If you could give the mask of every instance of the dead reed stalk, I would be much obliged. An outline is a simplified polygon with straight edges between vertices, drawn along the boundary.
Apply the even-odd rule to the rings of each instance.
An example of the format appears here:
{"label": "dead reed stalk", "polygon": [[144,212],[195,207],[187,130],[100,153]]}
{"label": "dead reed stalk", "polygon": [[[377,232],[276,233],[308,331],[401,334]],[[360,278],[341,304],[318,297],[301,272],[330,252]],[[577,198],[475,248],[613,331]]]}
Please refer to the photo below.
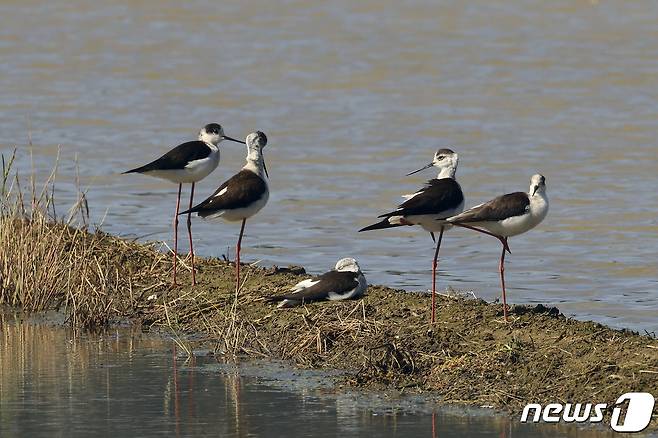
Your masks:
{"label": "dead reed stalk", "polygon": [[[31,312],[53,309],[64,309],[73,327],[92,328],[103,326],[113,319],[125,314],[130,303],[123,297],[135,295],[131,289],[143,279],[141,269],[132,275],[127,273],[123,263],[145,252],[143,245],[129,244],[106,235],[98,230],[93,233],[87,232],[90,222],[86,191],[80,189],[78,179],[78,198],[65,217],[57,217],[55,203],[55,183],[58,165],[56,161],[49,176],[41,186],[37,185],[34,170],[25,184],[17,170],[12,170],[17,155],[15,150],[9,157],[1,156],[2,168],[0,189],[0,303]],[[150,250],[145,260],[153,259],[157,253]]]}

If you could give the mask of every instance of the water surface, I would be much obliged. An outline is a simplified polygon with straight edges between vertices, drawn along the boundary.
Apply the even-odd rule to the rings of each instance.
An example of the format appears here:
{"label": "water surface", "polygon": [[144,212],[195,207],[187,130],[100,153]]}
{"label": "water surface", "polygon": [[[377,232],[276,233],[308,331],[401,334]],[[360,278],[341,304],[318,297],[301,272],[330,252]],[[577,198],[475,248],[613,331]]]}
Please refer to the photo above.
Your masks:
{"label": "water surface", "polygon": [[[531,173],[545,174],[552,208],[543,225],[529,233],[512,239],[507,275],[511,303],[548,303],[580,318],[651,331],[658,329],[658,214],[658,103],[658,3],[597,1],[517,2],[498,1],[440,2],[415,0],[384,4],[374,0],[321,2],[247,0],[242,2],[126,0],[110,2],[6,0],[0,6],[0,90],[0,148],[3,153],[18,145],[21,170],[29,171],[28,133],[33,144],[35,168],[45,178],[61,146],[60,211],[74,198],[74,158],[77,154],[83,186],[88,186],[93,216],[109,233],[169,240],[176,186],[163,181],[117,173],[148,161],[177,144],[194,137],[201,126],[214,120],[224,124],[227,134],[241,137],[256,129],[265,130],[270,140],[266,153],[272,179],[270,204],[246,226],[245,259],[267,264],[302,264],[312,272],[325,271],[344,255],[357,257],[371,282],[417,290],[428,290],[433,244],[428,234],[411,228],[358,234],[358,230],[395,205],[434,174],[430,171],[406,179],[403,175],[429,161],[437,147],[451,147],[461,155],[458,175],[470,206],[506,192],[526,190]],[[496,240],[457,229],[445,235],[438,287],[472,290],[476,296],[493,301],[499,294],[497,267],[500,246]],[[196,247],[201,255],[220,256],[236,243],[237,224],[195,222]],[[223,146],[221,167],[197,187],[199,201],[242,165],[244,149],[230,143]]]}
{"label": "water surface", "polygon": [[50,324],[26,322],[14,316],[0,315],[0,437],[157,436],[211,436],[234,437],[308,436],[473,437],[547,437],[558,436],[606,437],[612,434],[602,429],[578,429],[573,427],[521,425],[516,418],[494,416],[489,409],[467,410],[460,408],[443,408],[418,397],[390,397],[383,393],[335,393],[325,373],[314,371],[296,371],[277,363],[219,363],[214,358],[202,356],[189,359],[175,354],[176,346],[173,341],[127,328],[114,330],[105,334],[76,336],[66,329]]}

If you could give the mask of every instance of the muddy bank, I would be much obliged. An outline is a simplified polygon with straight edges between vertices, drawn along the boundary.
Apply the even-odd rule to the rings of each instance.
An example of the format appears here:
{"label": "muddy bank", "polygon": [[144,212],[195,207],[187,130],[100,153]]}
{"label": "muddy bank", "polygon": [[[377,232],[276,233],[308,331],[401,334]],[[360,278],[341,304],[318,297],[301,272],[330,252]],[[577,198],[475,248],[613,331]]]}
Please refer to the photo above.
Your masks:
{"label": "muddy bank", "polygon": [[[280,269],[243,265],[244,285],[236,299],[232,263],[215,259],[197,259],[197,286],[189,287],[189,272],[184,268],[180,279],[183,286],[173,289],[169,288],[171,261],[156,245],[141,245],[101,233],[92,234],[66,231],[56,243],[69,252],[81,246],[97,260],[104,253],[102,271],[85,280],[104,279],[103,287],[86,298],[82,293],[70,298],[65,290],[53,291],[45,307],[65,309],[71,321],[84,321],[71,315],[80,309],[101,313],[90,319],[109,323],[129,319],[148,328],[173,330],[191,335],[197,349],[200,344],[219,354],[232,354],[288,360],[302,367],[347,369],[344,385],[374,389],[393,389],[414,393],[429,393],[442,402],[489,406],[518,413],[526,403],[575,402],[613,403],[624,392],[639,391],[658,394],[658,340],[652,337],[567,318],[554,308],[517,306],[512,309],[510,323],[503,322],[500,305],[459,296],[438,298],[437,323],[429,325],[430,295],[391,289],[383,286],[371,286],[366,297],[356,301],[318,303],[291,309],[278,309],[265,301],[265,297],[283,292],[304,277],[302,268]],[[11,282],[5,281],[0,292],[4,302],[12,295]],[[84,304],[88,298],[100,304],[96,307]],[[11,255],[4,254],[5,262],[10,262]]]}
{"label": "muddy bank", "polygon": [[[436,325],[428,324],[430,298],[427,294],[409,293],[380,286],[371,287],[367,296],[359,301],[311,304],[300,308],[278,310],[263,301],[263,297],[283,291],[302,277],[289,274],[273,274],[263,269],[249,268],[250,277],[234,311],[232,291],[215,278],[231,278],[232,267],[221,262],[205,261],[201,289],[215,302],[204,309],[195,302],[179,302],[176,323],[182,328],[196,332],[216,332],[217,338],[207,338],[217,352],[228,351],[227,344],[238,346],[241,353],[288,359],[303,367],[331,367],[352,370],[346,381],[353,386],[384,389],[389,388],[414,392],[433,391],[440,401],[490,406],[517,412],[528,402],[614,402],[620,394],[631,391],[658,392],[658,340],[630,332],[614,330],[596,323],[578,321],[563,317],[556,308],[518,306],[513,308],[511,323],[504,323],[500,306],[473,299],[440,297]],[[143,322],[163,324],[162,316],[151,319],[146,311]],[[234,323],[240,327],[238,333],[220,329]],[[157,302],[149,311],[160,313]]]}

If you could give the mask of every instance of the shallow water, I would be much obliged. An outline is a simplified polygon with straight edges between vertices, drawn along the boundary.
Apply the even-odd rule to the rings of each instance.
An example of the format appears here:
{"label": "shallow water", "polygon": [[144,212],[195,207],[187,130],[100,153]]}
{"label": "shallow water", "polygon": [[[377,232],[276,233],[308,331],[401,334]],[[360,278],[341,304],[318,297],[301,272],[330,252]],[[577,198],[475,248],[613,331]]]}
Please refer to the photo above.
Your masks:
{"label": "shallow water", "polygon": [[[176,144],[194,137],[201,125],[217,120],[231,136],[241,136],[260,128],[270,137],[266,152],[271,178],[270,204],[246,226],[245,259],[267,264],[300,264],[317,273],[332,267],[338,257],[355,256],[361,263],[370,282],[417,290],[429,288],[432,242],[427,234],[415,229],[355,233],[435,174],[430,171],[406,179],[403,175],[429,161],[437,147],[453,147],[461,156],[458,176],[470,206],[505,192],[526,190],[531,173],[546,174],[552,211],[538,229],[512,239],[507,275],[511,303],[553,303],[565,313],[614,325],[654,331],[658,330],[658,221],[656,213],[658,202],[658,71],[656,18],[658,3],[593,1],[516,3],[500,1],[440,2],[310,2],[249,0],[227,4],[198,0],[182,3],[149,0],[91,3],[78,0],[48,2],[7,0],[0,4],[0,90],[0,149],[4,153],[19,145],[22,171],[29,171],[28,130],[34,147],[35,168],[45,178],[61,144],[60,214],[73,198],[74,156],[79,158],[82,185],[87,186],[94,219],[114,234],[169,240],[176,186],[146,177],[118,175],[121,171],[149,161]],[[493,301],[499,294],[497,267],[499,244],[491,238],[459,230],[448,232],[441,252],[439,287],[472,290],[476,296]],[[235,244],[238,224],[194,222],[197,252],[218,257]],[[199,201],[243,164],[243,148],[225,143],[220,168],[197,186]]]}
{"label": "shallow water", "polygon": [[190,359],[176,355],[173,341],[126,328],[99,335],[86,334],[76,338],[67,330],[51,324],[26,322],[14,317],[0,314],[0,436],[142,436],[332,436],[527,437],[562,436],[601,437],[612,436],[608,431],[558,426],[522,426],[517,419],[494,415],[487,409],[442,408],[418,397],[390,397],[383,393],[335,393],[326,374],[315,371],[295,371],[277,363],[218,364],[212,357],[201,356]]}

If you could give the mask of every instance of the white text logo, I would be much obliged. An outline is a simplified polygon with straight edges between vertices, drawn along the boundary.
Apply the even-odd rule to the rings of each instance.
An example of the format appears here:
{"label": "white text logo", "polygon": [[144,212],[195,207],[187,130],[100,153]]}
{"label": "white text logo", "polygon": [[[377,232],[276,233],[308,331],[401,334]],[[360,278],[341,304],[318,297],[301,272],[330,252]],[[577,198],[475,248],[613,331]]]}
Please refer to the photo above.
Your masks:
{"label": "white text logo", "polygon": [[[549,423],[556,423],[562,421],[568,423],[582,423],[586,422],[599,423],[604,419],[604,412],[608,406],[606,403],[595,404],[591,403],[581,404],[582,403],[570,404],[552,403],[542,407],[540,404],[529,404],[525,406],[521,418],[522,424],[530,421],[536,423],[542,421]],[[630,392],[619,397],[614,405],[610,425],[613,430],[619,432],[639,432],[645,429],[650,422],[655,402],[654,397],[649,393]],[[627,408],[621,407],[627,403]]]}

